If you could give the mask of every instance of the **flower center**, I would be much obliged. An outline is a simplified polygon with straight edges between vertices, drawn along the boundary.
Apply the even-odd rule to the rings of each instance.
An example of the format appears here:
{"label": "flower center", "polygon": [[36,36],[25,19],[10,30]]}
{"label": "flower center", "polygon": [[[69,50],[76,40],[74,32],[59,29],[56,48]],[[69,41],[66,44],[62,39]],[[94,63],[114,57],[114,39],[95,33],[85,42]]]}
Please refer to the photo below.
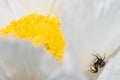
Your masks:
{"label": "flower center", "polygon": [[65,40],[61,31],[60,22],[58,18],[59,17],[53,16],[55,17],[50,17],[50,15],[42,15],[34,13],[32,14],[26,15],[19,19],[20,20],[15,20],[11,22],[8,26],[5,27],[0,30],[0,34],[1,34],[6,37],[11,34],[15,35],[16,37],[20,39],[27,40],[31,41],[33,44],[38,45],[44,45],[51,55],[52,54],[58,61],[62,62],[62,56],[64,51],[65,45]]}

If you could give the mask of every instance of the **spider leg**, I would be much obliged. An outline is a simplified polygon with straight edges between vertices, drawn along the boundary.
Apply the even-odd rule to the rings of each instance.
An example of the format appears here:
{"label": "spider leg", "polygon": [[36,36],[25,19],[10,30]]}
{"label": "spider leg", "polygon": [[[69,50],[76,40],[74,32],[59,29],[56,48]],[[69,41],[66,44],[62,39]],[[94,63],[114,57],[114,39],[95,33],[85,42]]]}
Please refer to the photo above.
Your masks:
{"label": "spider leg", "polygon": [[[90,70],[89,71],[93,73],[97,73],[98,71],[98,67],[90,65]],[[93,70],[93,68],[94,68],[94,69]]]}
{"label": "spider leg", "polygon": [[94,63],[97,62],[98,58],[97,58],[93,60]]}
{"label": "spider leg", "polygon": [[98,59],[102,59],[102,58],[98,53],[96,55],[100,58]]}
{"label": "spider leg", "polygon": [[104,61],[105,58],[105,53],[103,59]]}
{"label": "spider leg", "polygon": [[93,64],[94,64],[100,59],[97,58],[93,60]]}
{"label": "spider leg", "polygon": [[88,70],[93,73],[94,73],[94,70],[92,69]]}
{"label": "spider leg", "polygon": [[104,60],[105,58],[105,53],[103,59],[98,53],[97,56],[99,56],[100,59]]}
{"label": "spider leg", "polygon": [[90,65],[90,70],[89,71],[93,73],[95,70],[94,70],[92,65]]}
{"label": "spider leg", "polygon": [[95,56],[99,61],[100,57],[96,56],[98,55],[93,54],[91,55]]}
{"label": "spider leg", "polygon": [[95,69],[94,73],[97,73],[98,71],[98,67],[96,66],[94,67]]}

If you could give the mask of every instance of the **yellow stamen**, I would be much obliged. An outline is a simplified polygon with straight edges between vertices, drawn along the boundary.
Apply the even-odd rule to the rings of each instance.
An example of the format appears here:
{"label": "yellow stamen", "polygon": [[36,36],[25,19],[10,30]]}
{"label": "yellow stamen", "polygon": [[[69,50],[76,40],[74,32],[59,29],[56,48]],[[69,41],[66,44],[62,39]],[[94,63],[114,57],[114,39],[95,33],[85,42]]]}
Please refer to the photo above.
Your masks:
{"label": "yellow stamen", "polygon": [[0,34],[1,34],[6,37],[11,34],[15,35],[17,38],[31,41],[33,44],[38,45],[44,45],[49,52],[60,62],[62,62],[62,56],[64,51],[65,45],[65,41],[61,31],[60,22],[58,18],[59,17],[53,16],[55,17],[50,17],[50,15],[42,15],[34,13],[32,14],[30,14],[23,17],[21,19],[12,21],[9,25],[5,27],[0,30]]}

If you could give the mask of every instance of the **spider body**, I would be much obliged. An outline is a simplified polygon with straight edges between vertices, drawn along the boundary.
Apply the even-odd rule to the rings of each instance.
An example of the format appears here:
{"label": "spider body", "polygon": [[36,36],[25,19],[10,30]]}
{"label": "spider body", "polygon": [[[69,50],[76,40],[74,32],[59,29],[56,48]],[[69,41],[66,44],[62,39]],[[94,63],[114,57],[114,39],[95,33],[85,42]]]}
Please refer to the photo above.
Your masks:
{"label": "spider body", "polygon": [[106,63],[105,64],[104,58],[105,60],[105,55],[103,59],[99,54],[94,55],[94,54],[92,55],[96,57],[93,62],[94,63],[90,65],[90,71],[93,73],[97,73],[99,68],[100,68],[104,67]]}

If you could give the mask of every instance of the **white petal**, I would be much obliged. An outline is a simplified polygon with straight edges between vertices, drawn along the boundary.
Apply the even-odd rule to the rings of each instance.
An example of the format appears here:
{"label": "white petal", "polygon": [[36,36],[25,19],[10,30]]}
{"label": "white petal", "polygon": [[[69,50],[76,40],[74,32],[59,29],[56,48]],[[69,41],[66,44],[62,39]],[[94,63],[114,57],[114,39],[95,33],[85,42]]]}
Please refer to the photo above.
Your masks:
{"label": "white petal", "polygon": [[[96,3],[92,0],[71,0],[69,4],[68,2],[67,5],[64,11],[62,17],[61,15],[63,26],[64,26],[63,30],[65,34],[65,36],[67,40],[68,45],[67,49],[68,48],[72,55],[72,59],[79,64],[80,64],[80,67],[83,72],[88,72],[88,70],[92,61],[93,57],[94,58],[91,54],[95,54],[97,53],[101,55],[105,54],[106,56],[106,60],[110,58],[108,57],[113,54],[114,50],[119,47],[120,41],[120,22],[119,24],[120,19],[119,10],[120,6],[119,5],[120,1],[119,0],[115,0],[110,2],[107,0],[101,0],[100,2],[101,3],[104,10],[100,10],[101,8],[97,8],[101,11],[99,11],[99,16],[98,13],[98,10],[96,10],[97,5],[99,2],[96,1]],[[94,77],[94,75],[86,74],[91,77],[90,78]],[[97,19],[96,16],[97,14],[98,16],[97,15]],[[97,74],[96,76],[98,76]]]}
{"label": "white petal", "polygon": [[120,48],[118,54],[111,58],[107,64],[103,71],[100,75],[98,79],[99,80],[119,80],[120,78]]}
{"label": "white petal", "polygon": [[27,1],[23,0],[0,0],[0,27],[3,27],[9,24],[11,20],[17,19],[22,17],[24,15],[31,13],[36,13],[34,12],[44,14],[48,14],[50,13],[54,15],[55,13],[54,8],[54,6],[57,10],[59,3],[63,2],[59,0],[31,0]]}

